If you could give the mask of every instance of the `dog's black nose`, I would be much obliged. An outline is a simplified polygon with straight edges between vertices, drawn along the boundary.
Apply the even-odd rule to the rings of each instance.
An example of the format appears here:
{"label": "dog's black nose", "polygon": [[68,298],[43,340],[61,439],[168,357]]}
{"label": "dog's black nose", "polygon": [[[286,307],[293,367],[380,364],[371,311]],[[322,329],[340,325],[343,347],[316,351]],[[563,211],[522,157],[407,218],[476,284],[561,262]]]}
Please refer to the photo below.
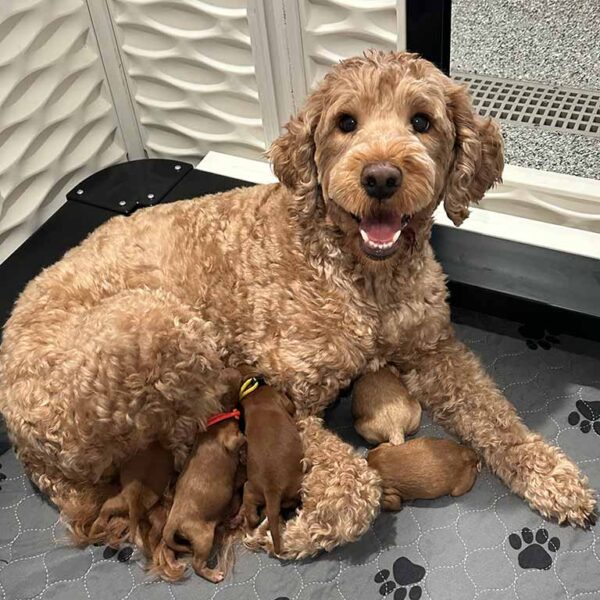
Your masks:
{"label": "dog's black nose", "polygon": [[368,164],[363,170],[361,176],[361,183],[367,194],[371,197],[379,200],[383,200],[392,196],[400,186],[402,179],[402,173],[399,168],[387,162]]}

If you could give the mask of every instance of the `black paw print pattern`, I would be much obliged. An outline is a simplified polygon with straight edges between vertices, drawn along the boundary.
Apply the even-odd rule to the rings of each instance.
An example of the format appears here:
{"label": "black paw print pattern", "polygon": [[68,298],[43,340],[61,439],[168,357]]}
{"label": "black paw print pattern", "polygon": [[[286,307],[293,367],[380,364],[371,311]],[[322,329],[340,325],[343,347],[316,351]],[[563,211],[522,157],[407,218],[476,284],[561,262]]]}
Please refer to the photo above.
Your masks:
{"label": "black paw print pattern", "polygon": [[[1,470],[2,468],[2,464],[0,464],[0,482],[4,481],[7,477]],[[0,484],[0,489],[1,491],[2,487]]]}
{"label": "black paw print pattern", "polygon": [[519,327],[519,332],[526,340],[526,344],[530,349],[535,350],[540,347],[548,351],[553,345],[560,344],[559,338],[552,332],[537,324],[526,324]]}
{"label": "black paw print pattern", "polygon": [[425,577],[425,569],[421,566],[414,563],[405,557],[400,557],[394,563],[392,568],[393,572],[393,579],[390,579],[390,571],[386,569],[381,570],[375,575],[374,580],[377,584],[381,584],[379,588],[379,592],[382,596],[386,596],[394,592],[393,600],[419,600],[422,595],[422,588],[417,584]]}
{"label": "black paw print pattern", "polygon": [[116,549],[110,546],[106,546],[103,552],[103,558],[107,560],[112,559],[116,555],[118,562],[129,562],[130,559],[134,551],[134,548],[130,546],[127,546],[120,549]]}
{"label": "black paw print pattern", "polygon": [[588,401],[578,400],[575,405],[576,411],[571,412],[568,417],[569,424],[573,426],[579,425],[580,430],[584,433],[589,433],[593,429],[596,434],[600,435],[600,401]]}
{"label": "black paw print pattern", "polygon": [[547,530],[542,528],[537,531],[535,535],[535,544],[533,532],[525,526],[522,530],[520,535],[515,533],[511,534],[508,539],[512,548],[520,551],[518,555],[518,562],[522,569],[531,569],[546,570],[551,567],[553,559],[551,553],[557,552],[560,547],[560,540],[556,537],[549,538]]}

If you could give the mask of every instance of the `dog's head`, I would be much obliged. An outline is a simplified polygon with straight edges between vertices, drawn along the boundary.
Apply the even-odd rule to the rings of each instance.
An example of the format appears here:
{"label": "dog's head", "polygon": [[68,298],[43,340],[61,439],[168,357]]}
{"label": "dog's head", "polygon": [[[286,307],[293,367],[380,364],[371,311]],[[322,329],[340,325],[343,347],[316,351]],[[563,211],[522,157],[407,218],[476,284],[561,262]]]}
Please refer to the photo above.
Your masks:
{"label": "dog's head", "polygon": [[401,254],[398,248],[410,246],[409,240],[428,229],[434,209],[442,199],[448,215],[457,226],[468,216],[468,204],[480,200],[487,189],[500,179],[503,167],[503,146],[499,127],[489,119],[480,118],[474,113],[466,88],[455,83],[429,62],[409,53],[370,51],[363,57],[344,60],[327,75],[318,89],[309,96],[302,111],[286,125],[287,131],[274,142],[269,153],[277,177],[300,199],[318,188],[323,199],[327,221],[343,232],[346,243],[360,258],[380,260]]}

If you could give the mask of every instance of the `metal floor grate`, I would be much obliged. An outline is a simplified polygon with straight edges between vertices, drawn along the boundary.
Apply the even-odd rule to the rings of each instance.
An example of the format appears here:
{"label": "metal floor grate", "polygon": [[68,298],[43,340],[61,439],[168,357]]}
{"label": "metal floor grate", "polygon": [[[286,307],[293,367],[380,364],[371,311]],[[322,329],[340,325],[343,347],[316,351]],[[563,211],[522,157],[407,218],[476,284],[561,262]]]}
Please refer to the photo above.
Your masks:
{"label": "metal floor grate", "polygon": [[556,132],[574,134],[600,138],[600,92],[563,88],[556,88],[535,82],[512,80],[483,76],[467,73],[453,72],[452,77],[456,80],[467,84],[471,92],[474,104],[480,114],[487,115],[508,123],[519,124],[538,127]]}

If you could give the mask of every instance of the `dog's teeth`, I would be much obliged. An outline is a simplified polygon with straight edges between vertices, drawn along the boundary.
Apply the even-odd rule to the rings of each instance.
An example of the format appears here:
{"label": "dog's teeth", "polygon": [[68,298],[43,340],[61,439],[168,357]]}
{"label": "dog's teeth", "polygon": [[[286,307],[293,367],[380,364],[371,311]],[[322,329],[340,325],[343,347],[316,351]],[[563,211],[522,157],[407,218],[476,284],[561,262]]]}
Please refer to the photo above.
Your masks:
{"label": "dog's teeth", "polygon": [[397,242],[397,241],[400,237],[402,232],[403,231],[399,230],[394,234],[392,242],[393,243]]}
{"label": "dog's teeth", "polygon": [[376,242],[369,238],[365,231],[361,230],[360,231],[361,236],[365,242],[365,244],[371,248],[379,250],[385,250],[391,248],[395,243],[399,237],[399,233],[395,235],[392,241],[386,243]]}

